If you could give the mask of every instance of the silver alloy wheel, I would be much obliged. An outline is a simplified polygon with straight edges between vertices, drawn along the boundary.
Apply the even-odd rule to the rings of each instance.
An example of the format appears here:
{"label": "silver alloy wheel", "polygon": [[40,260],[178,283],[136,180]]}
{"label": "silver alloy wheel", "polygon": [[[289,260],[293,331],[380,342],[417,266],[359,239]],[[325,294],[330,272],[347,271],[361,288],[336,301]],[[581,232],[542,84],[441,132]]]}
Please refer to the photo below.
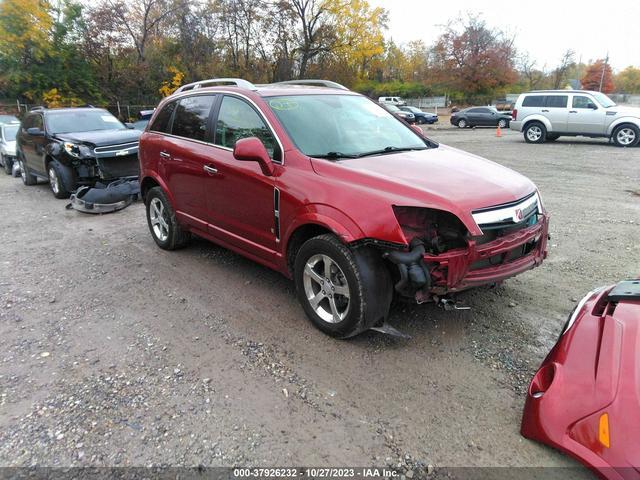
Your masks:
{"label": "silver alloy wheel", "polygon": [[27,180],[25,168],[22,160],[19,160],[19,164],[21,176],[24,183],[26,183]]}
{"label": "silver alloy wheel", "polygon": [[498,125],[500,128],[504,128],[508,125],[507,124],[506,120],[502,119],[500,121],[499,119]]}
{"label": "silver alloy wheel", "polygon": [[542,136],[542,130],[539,126],[535,125],[530,127],[527,130],[527,137],[530,141],[535,142],[539,140]]}
{"label": "silver alloy wheel", "polygon": [[467,124],[467,122],[463,119],[461,119],[458,123],[458,127],[461,128],[465,128]]}
{"label": "silver alloy wheel", "polygon": [[59,179],[55,170],[52,166],[49,166],[48,172],[49,176],[49,180],[51,188],[54,193],[54,194],[58,194],[60,190]]}
{"label": "silver alloy wheel", "polygon": [[169,233],[168,216],[165,208],[162,202],[159,198],[153,198],[150,203],[149,212],[152,229],[154,234],[159,241],[164,242],[168,239]]}
{"label": "silver alloy wheel", "polygon": [[306,297],[310,305],[318,316],[326,322],[335,324],[344,320],[349,313],[350,305],[350,291],[346,277],[336,262],[325,254],[315,254],[307,261],[303,273],[303,284]]}
{"label": "silver alloy wheel", "polygon": [[626,127],[619,130],[616,135],[616,139],[619,144],[625,146],[633,144],[636,139],[636,133],[631,127]]}

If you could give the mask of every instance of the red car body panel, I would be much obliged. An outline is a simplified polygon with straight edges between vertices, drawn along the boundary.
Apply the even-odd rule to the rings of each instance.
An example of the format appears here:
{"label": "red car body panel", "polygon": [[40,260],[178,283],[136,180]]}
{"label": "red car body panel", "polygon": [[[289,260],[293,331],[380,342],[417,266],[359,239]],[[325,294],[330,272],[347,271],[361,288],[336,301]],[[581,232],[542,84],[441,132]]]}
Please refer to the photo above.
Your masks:
{"label": "red car body panel", "polygon": [[[638,413],[640,405],[640,296],[619,299],[611,295],[634,283],[640,293],[640,281],[621,282],[618,287],[610,287],[587,295],[573,313],[573,323],[564,333],[546,358],[530,384],[523,415],[521,430],[522,435],[557,448],[584,463],[602,478],[612,480],[640,479],[640,417]],[[600,438],[601,418],[606,414],[605,422],[609,447]]]}
{"label": "red car body panel", "polygon": [[[353,92],[307,88],[267,88],[256,91],[227,86],[198,89],[199,93],[207,92],[239,96],[252,102],[267,120],[282,144],[284,162],[275,164],[274,176],[265,176],[257,163],[235,160],[230,150],[202,142],[196,142],[146,130],[141,137],[140,148],[141,175],[143,191],[147,180],[159,184],[168,194],[180,222],[197,234],[242,254],[290,277],[287,250],[290,238],[298,228],[311,224],[323,227],[335,233],[346,243],[371,239],[401,248],[409,245],[394,213],[393,206],[425,207],[449,212],[458,217],[472,237],[484,234],[472,217],[472,210],[516,201],[536,191],[535,185],[524,176],[490,161],[443,145],[418,152],[405,152],[336,162],[308,157],[297,149],[264,98],[278,95],[357,95]],[[477,247],[470,241],[468,248],[429,257],[428,261],[447,278],[437,285],[438,292],[455,291],[477,285],[496,282],[540,264],[545,257],[548,218],[545,212],[534,228],[528,228],[511,237]],[[507,244],[514,248],[535,240],[538,246],[522,259],[471,272],[471,263],[479,258],[500,254]],[[274,235],[274,188],[280,196],[280,239]],[[210,177],[202,170],[205,165],[216,167],[218,174]],[[165,103],[160,103],[149,125],[153,123]],[[162,158],[159,152],[164,149],[170,153],[171,159]]]}

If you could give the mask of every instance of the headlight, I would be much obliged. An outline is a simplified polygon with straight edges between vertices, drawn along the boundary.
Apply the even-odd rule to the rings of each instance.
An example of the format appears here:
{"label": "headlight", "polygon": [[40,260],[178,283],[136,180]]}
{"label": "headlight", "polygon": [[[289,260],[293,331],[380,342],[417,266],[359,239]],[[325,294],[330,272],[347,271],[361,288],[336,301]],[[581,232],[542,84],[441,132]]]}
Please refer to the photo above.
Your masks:
{"label": "headlight", "polygon": [[92,155],[91,154],[91,151],[87,146],[83,145],[79,145],[69,142],[65,142],[64,147],[65,151],[72,156],[78,158]]}

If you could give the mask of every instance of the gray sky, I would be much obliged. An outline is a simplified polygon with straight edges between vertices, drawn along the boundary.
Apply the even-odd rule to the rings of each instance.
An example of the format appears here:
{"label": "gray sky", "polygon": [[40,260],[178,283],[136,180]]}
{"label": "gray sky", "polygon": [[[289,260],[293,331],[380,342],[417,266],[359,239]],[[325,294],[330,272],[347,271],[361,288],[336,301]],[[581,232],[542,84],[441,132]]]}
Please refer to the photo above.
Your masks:
{"label": "gray sky", "polygon": [[620,70],[630,65],[640,67],[640,1],[634,0],[620,3],[616,1],[605,2],[565,0],[540,0],[524,2],[520,0],[369,0],[370,4],[388,9],[390,19],[387,36],[393,38],[397,44],[420,39],[431,45],[442,31],[442,26],[449,20],[467,12],[480,13],[490,26],[498,27],[516,36],[516,47],[520,50],[528,51],[530,56],[538,61],[538,67],[552,68],[559,63],[563,52],[570,47],[576,52],[576,60],[582,59],[585,63],[593,59],[602,58],[609,52],[610,63],[615,70]]}

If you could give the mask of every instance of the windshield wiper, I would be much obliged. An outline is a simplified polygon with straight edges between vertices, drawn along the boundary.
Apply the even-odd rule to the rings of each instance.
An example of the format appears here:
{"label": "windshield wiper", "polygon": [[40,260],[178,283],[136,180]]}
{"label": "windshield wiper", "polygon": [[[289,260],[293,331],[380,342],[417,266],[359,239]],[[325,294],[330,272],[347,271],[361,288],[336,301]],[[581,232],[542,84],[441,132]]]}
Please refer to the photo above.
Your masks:
{"label": "windshield wiper", "polygon": [[357,158],[369,156],[377,155],[407,151],[425,150],[428,147],[400,147],[388,146],[383,149],[367,152],[357,155]]}
{"label": "windshield wiper", "polygon": [[359,156],[360,155],[345,154],[340,152],[336,152],[332,151],[333,152],[328,152],[324,154],[313,155],[313,154],[308,156],[316,158],[335,160],[333,159],[348,158],[358,158]]}

